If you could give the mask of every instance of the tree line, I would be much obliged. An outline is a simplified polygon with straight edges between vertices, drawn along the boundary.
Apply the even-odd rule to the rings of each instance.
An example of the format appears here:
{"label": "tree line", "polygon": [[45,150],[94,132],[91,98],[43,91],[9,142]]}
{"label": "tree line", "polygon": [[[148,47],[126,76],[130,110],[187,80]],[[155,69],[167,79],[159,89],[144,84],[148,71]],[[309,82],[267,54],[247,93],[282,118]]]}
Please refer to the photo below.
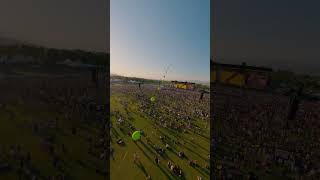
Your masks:
{"label": "tree line", "polygon": [[86,64],[101,65],[106,65],[109,59],[109,53],[101,52],[88,51],[77,49],[71,49],[73,50],[65,49],[47,48],[45,47],[32,45],[28,45],[22,44],[24,45],[14,45],[12,46],[0,47],[0,56],[7,56],[9,60],[10,59],[14,56],[18,55],[21,56],[27,57],[31,57],[38,60],[38,62],[41,62],[47,64],[56,64],[57,62],[61,62],[67,59],[71,60],[72,61],[79,61]]}

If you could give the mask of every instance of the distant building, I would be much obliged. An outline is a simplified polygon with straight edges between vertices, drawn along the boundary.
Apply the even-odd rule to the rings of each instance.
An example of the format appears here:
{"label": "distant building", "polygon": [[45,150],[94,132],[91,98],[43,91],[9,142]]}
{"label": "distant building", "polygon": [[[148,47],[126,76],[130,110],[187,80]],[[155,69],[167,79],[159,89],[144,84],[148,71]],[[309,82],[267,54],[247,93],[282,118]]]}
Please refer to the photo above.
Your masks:
{"label": "distant building", "polygon": [[175,81],[171,81],[171,82],[173,86],[174,87],[178,89],[194,90],[195,88],[195,83],[185,82]]}
{"label": "distant building", "polygon": [[137,84],[141,83],[141,82],[133,80],[129,80],[128,83]]}
{"label": "distant building", "polygon": [[124,82],[123,79],[119,78],[115,76],[110,76],[110,82],[113,83],[120,83]]}
{"label": "distant building", "polygon": [[0,63],[4,64],[8,64],[12,63],[15,64],[32,63],[36,63],[36,59],[32,58],[34,57],[29,56],[17,55],[12,56],[4,55],[6,56],[2,55],[4,56],[0,56]]}
{"label": "distant building", "polygon": [[212,68],[211,79],[212,82],[227,85],[234,86],[243,88],[263,90],[267,88],[269,84],[270,79],[272,70],[271,68],[259,67],[249,66],[244,63],[240,65],[227,64],[217,63],[211,61]]}

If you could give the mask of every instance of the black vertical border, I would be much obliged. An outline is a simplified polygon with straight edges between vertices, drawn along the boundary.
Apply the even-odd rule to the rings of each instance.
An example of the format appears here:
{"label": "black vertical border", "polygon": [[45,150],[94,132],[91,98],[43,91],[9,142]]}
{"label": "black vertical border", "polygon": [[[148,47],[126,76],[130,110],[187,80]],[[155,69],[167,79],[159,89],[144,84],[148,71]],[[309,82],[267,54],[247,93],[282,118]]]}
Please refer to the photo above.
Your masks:
{"label": "black vertical border", "polygon": [[107,51],[106,74],[105,78],[106,100],[106,106],[105,110],[106,116],[106,122],[105,126],[106,134],[106,142],[107,146],[106,148],[107,152],[106,157],[106,180],[109,180],[110,178],[110,0],[106,0],[106,10],[107,16],[106,22],[107,36],[106,43]]}
{"label": "black vertical border", "polygon": [[213,80],[211,79],[213,74],[213,61],[215,60],[216,54],[216,43],[215,39],[216,31],[216,0],[211,0],[210,3],[210,179],[212,180],[216,179],[214,175],[215,175],[215,171],[214,148],[215,143],[214,142],[214,137],[216,137],[215,132],[214,115],[215,117],[214,110],[214,96],[213,92],[214,86]]}

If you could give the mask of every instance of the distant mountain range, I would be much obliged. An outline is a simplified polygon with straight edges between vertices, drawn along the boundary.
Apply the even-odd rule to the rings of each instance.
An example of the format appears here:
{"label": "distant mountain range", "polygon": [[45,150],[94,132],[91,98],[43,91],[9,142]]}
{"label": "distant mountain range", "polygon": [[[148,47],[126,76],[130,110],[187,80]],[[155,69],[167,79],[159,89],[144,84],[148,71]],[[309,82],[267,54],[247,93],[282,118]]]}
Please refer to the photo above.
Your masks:
{"label": "distant mountain range", "polygon": [[13,38],[3,37],[0,36],[0,47],[14,46],[21,45],[25,45],[32,46],[41,47],[38,45],[36,45],[32,43],[25,41],[21,40],[17,40]]}
{"label": "distant mountain range", "polygon": [[[0,37],[0,57],[4,57],[5,61],[9,63],[16,62],[11,59],[20,59],[19,62],[27,62],[26,59],[33,59],[32,62],[51,64],[64,63],[71,64],[72,66],[97,65],[101,66],[106,65],[110,57],[108,53],[102,52],[96,52],[86,51],[78,49],[57,49],[34,44],[29,42],[25,41],[16,40],[11,38]],[[66,62],[64,61],[69,60]]]}

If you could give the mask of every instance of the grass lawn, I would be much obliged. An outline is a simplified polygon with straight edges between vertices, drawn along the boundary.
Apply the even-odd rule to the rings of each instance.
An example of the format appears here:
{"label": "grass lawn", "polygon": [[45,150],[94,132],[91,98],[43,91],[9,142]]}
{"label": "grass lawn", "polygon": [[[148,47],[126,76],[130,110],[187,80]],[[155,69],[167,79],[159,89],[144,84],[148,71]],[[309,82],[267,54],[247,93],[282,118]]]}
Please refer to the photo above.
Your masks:
{"label": "grass lawn", "polygon": [[[114,159],[111,158],[110,162],[111,168],[111,179],[146,179],[147,175],[150,175],[153,180],[174,179],[179,179],[177,175],[173,174],[167,166],[167,162],[170,161],[181,168],[185,177],[180,179],[197,179],[197,176],[201,176],[204,179],[209,179],[209,170],[204,167],[207,162],[209,164],[208,154],[210,150],[209,141],[209,129],[204,127],[204,122],[199,119],[195,119],[195,124],[205,130],[203,134],[199,135],[195,133],[191,130],[187,130],[187,133],[183,133],[156,125],[154,118],[150,117],[148,113],[144,113],[139,110],[141,103],[134,95],[127,93],[112,91],[111,96],[111,117],[112,121],[111,136],[111,146],[114,150]],[[164,137],[168,139],[180,142],[185,142],[186,144],[177,145],[169,141],[170,149],[166,151],[164,155],[160,156],[160,163],[159,165],[155,163],[155,157],[159,155],[154,148],[155,145],[165,148],[165,144],[160,140],[160,136]],[[131,124],[136,128],[144,131],[145,136],[142,136],[141,140],[134,142],[128,134],[129,129],[127,124]],[[194,167],[190,166],[188,161],[186,158],[182,159],[178,156],[178,151],[183,151],[188,159],[193,160],[197,160],[199,167]],[[120,126],[116,125],[117,117],[113,114],[116,112],[125,119],[126,125]],[[115,141],[119,138],[125,141],[125,145],[118,145]],[[134,163],[134,153],[139,154],[139,163]],[[170,118],[175,118],[175,115],[165,114]],[[171,102],[170,105],[175,106],[179,103]],[[147,142],[146,137],[150,139],[151,143]],[[119,130],[121,126],[124,130],[123,131]],[[165,97],[160,97],[169,101],[171,99],[165,99]]]}

